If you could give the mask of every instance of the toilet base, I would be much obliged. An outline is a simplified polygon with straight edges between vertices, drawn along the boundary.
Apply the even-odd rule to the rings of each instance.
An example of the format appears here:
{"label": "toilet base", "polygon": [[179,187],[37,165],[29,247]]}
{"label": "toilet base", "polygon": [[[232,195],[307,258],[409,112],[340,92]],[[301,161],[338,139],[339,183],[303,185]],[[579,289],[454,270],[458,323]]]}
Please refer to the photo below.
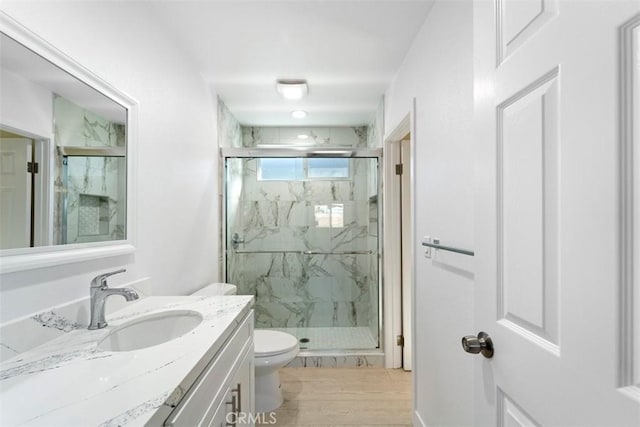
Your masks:
{"label": "toilet base", "polygon": [[276,370],[264,375],[255,375],[255,409],[257,413],[271,412],[281,406],[283,402],[283,396],[278,371]]}

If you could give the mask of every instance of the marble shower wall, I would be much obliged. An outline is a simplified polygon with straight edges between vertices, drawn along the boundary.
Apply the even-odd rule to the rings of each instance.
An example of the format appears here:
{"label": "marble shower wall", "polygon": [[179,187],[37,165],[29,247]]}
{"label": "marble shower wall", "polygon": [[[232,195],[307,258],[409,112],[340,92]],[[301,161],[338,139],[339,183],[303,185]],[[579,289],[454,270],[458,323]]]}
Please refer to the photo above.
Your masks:
{"label": "marble shower wall", "polygon": [[[56,151],[54,221],[54,240],[55,244],[68,243],[79,243],[110,240],[125,239],[126,167],[126,159],[122,157],[68,157],[67,178],[65,184],[63,158]],[[54,96],[55,137],[56,145],[89,147],[98,146],[125,146],[125,125],[114,123],[83,108],[60,96]],[[63,209],[66,197],[66,236],[63,236],[64,228]]]}
{"label": "marble shower wall", "polygon": [[[369,177],[368,189],[369,199],[369,238],[371,246],[377,244],[379,236],[379,208],[378,197],[379,191],[377,174],[372,173]],[[379,330],[381,329],[379,320],[380,312],[379,306],[381,289],[377,284],[380,279],[379,274],[379,263],[375,262],[370,262],[369,276],[378,280],[371,280],[370,294],[370,303],[373,315],[371,317],[368,325],[373,336],[377,336]],[[384,121],[384,98],[381,98],[377,108],[375,118],[367,127],[367,147],[372,148],[379,148],[383,147]]]}
{"label": "marble shower wall", "polygon": [[[379,270],[379,262],[369,262],[369,277],[371,277],[369,291],[369,302],[371,309],[371,314],[368,326],[371,332],[372,336],[376,337],[380,329],[380,316],[381,314],[379,305],[380,299],[381,287],[377,285],[380,279]],[[368,228],[368,238],[370,246],[377,245],[379,236],[379,222],[378,215],[379,211],[378,200],[378,195],[369,197],[369,206],[368,217],[369,221]]]}
{"label": "marble shower wall", "polygon": [[[357,127],[242,127],[243,145],[245,147],[267,146],[272,145],[304,147],[348,147],[367,148],[368,126],[361,126]],[[298,135],[307,135],[307,139],[300,139]]]}
{"label": "marble shower wall", "polygon": [[[239,217],[238,210],[243,183],[243,169],[244,165],[241,159],[229,159],[224,167],[219,168],[220,177],[219,182],[226,186],[223,193],[221,190],[220,194],[226,194],[226,217],[229,222],[228,229],[235,227],[234,221]],[[242,147],[242,130],[241,125],[225,104],[222,99],[218,97],[217,107],[218,145],[222,148],[238,148]],[[222,257],[224,248],[221,241],[219,250],[221,266],[223,261]],[[225,172],[226,178],[222,179]]]}
{"label": "marble shower wall", "polygon": [[218,96],[217,101],[217,126],[219,147],[242,147],[242,129],[240,124],[233,114],[230,111],[222,99]]}
{"label": "marble shower wall", "polygon": [[375,116],[373,120],[367,127],[367,147],[372,148],[379,148],[383,147],[384,123],[384,97],[382,97],[378,105]]}
{"label": "marble shower wall", "polygon": [[[259,159],[231,159],[227,165],[228,178],[242,174],[242,187],[235,217],[228,217],[228,240],[234,232],[245,240],[228,258],[228,281],[237,285],[239,293],[256,295],[256,326],[269,328],[359,326],[370,327],[378,322],[377,229],[377,208],[375,208],[375,231],[371,231],[372,219],[371,181],[370,175],[377,172],[376,159],[351,159],[351,173],[348,179],[284,181],[258,181]],[[305,132],[320,145],[366,147],[367,127],[352,128],[243,128],[244,146],[269,145],[300,145],[297,135]],[[342,218],[330,226],[316,216],[325,206]],[[339,254],[350,251],[372,251],[372,254]],[[302,251],[318,251],[330,254],[308,255]],[[377,328],[371,332],[377,337]]]}

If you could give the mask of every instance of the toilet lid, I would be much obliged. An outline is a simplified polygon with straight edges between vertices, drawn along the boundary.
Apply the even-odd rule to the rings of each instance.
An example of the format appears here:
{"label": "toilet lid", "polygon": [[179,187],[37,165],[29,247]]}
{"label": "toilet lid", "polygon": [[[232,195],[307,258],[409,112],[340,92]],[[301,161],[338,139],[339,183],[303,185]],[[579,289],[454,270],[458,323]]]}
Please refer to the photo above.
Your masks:
{"label": "toilet lid", "polygon": [[266,357],[288,352],[299,346],[296,338],[290,334],[284,332],[272,330],[254,330],[254,351],[256,357]]}

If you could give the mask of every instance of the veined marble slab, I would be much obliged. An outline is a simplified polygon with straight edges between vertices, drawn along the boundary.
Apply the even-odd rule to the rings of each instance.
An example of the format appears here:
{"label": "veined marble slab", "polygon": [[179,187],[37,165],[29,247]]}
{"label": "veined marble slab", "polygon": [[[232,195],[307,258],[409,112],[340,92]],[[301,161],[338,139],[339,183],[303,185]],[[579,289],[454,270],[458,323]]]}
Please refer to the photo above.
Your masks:
{"label": "veined marble slab", "polygon": [[[2,409],[0,413],[0,426],[142,426],[174,391],[184,393],[194,379],[187,374],[197,365],[204,365],[220,348],[230,333],[251,309],[254,298],[250,296],[173,296],[169,297],[148,297],[106,317],[110,325],[103,329],[92,331],[65,324],[61,326],[62,335],[47,343],[13,357],[0,365],[0,386]],[[203,322],[187,334],[166,343],[140,350],[125,352],[100,351],[97,344],[115,328],[137,317],[176,309],[198,311],[203,317]]]}
{"label": "veined marble slab", "polygon": [[[17,355],[49,342],[74,329],[86,329],[89,323],[90,309],[89,289],[87,287],[87,297],[82,298],[51,307],[39,312],[20,318],[13,319],[0,325],[0,364]],[[145,277],[117,286],[124,288],[133,288],[138,294],[140,299],[136,303],[152,294],[152,284],[150,278]],[[105,308],[108,319],[111,314],[132,303],[127,303],[123,297],[110,298]]]}
{"label": "veined marble slab", "polygon": [[298,356],[285,367],[292,368],[380,368],[384,367],[384,355],[367,355],[365,356],[351,355],[345,356]]}

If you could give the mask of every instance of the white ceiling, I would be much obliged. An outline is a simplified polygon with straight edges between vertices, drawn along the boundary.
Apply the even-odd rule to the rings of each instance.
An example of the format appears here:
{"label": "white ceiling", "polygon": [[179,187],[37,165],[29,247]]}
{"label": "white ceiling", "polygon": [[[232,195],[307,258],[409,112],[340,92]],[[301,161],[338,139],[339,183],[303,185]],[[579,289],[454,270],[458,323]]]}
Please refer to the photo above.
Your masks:
{"label": "white ceiling", "polygon": [[[272,0],[253,1],[233,0],[209,0],[193,2],[151,2],[153,13],[169,33],[172,40],[191,57],[214,92],[220,96],[239,121],[245,125],[276,126],[329,126],[366,124],[373,118],[376,108],[433,4],[433,0],[340,1]],[[293,101],[280,98],[275,89],[276,79],[307,79],[310,93],[302,100]],[[289,112],[301,108],[310,114],[304,119],[292,119]]]}

